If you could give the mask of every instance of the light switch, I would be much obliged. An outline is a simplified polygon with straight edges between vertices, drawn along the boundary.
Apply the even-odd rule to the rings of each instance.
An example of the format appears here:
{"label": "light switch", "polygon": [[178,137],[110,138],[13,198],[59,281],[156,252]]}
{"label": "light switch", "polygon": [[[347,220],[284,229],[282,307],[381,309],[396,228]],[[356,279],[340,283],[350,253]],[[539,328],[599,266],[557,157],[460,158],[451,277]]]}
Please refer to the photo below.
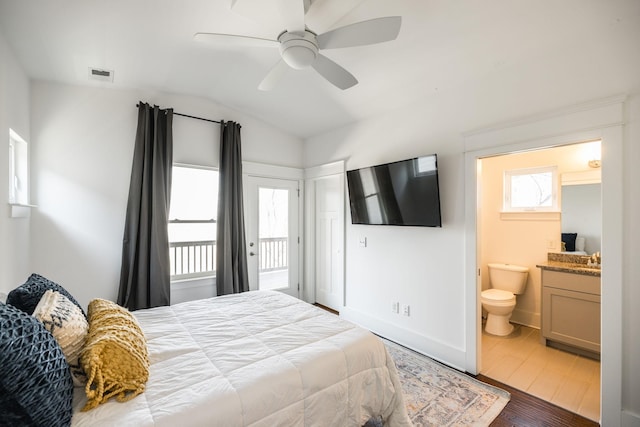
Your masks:
{"label": "light switch", "polygon": [[359,242],[360,247],[367,247],[367,238],[365,237],[360,237]]}

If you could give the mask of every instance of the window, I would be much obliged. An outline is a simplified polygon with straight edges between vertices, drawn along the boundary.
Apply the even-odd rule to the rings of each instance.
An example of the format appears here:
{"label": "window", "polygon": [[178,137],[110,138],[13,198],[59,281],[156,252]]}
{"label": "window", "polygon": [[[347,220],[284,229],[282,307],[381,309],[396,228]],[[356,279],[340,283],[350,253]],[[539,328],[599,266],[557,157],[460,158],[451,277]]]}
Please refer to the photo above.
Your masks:
{"label": "window", "polygon": [[29,205],[29,195],[28,190],[29,186],[28,177],[28,147],[27,142],[11,129],[9,129],[9,185],[8,202],[14,204]]}
{"label": "window", "polygon": [[552,211],[558,211],[557,194],[558,187],[557,170],[556,166],[538,168],[511,170],[505,171],[504,176],[504,198],[503,211],[508,212]]}
{"label": "window", "polygon": [[170,249],[170,271],[172,280],[207,277],[215,275],[216,231],[216,222],[218,199],[218,171],[212,168],[182,165],[174,165],[172,171],[172,179],[171,200],[168,229]]}

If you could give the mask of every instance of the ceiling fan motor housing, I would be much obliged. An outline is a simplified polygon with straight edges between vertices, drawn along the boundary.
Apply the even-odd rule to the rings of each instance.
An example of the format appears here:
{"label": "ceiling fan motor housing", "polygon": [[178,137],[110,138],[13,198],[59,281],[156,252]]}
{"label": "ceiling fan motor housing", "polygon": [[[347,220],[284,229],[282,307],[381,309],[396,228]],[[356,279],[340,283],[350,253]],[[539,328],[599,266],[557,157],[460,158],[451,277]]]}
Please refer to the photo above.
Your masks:
{"label": "ceiling fan motor housing", "polygon": [[315,60],[319,52],[316,36],[313,32],[306,30],[304,33],[288,32],[283,32],[278,38],[280,45],[280,52],[283,60],[291,67],[295,69],[301,69],[308,68]]}

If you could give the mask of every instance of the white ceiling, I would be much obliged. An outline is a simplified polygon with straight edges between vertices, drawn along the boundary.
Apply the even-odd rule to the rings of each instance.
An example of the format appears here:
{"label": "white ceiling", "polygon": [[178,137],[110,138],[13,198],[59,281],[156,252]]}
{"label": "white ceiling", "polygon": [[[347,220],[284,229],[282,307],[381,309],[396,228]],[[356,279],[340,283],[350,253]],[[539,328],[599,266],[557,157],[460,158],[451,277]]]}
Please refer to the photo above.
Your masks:
{"label": "white ceiling", "polygon": [[[280,57],[277,49],[250,47],[215,46],[193,41],[195,32],[228,33],[275,39],[284,28],[276,0],[0,0],[0,29],[30,78],[84,85],[97,85],[162,91],[200,96],[255,116],[301,138],[307,138],[360,119],[406,106],[463,86],[481,85],[487,76],[516,64],[518,69],[537,67],[549,57],[561,57],[562,53],[615,41],[624,36],[624,26],[638,21],[638,0],[484,0],[315,0],[307,16],[306,25],[317,33],[370,18],[400,15],[403,20],[399,36],[395,41],[370,46],[322,51],[329,57],[351,72],[359,81],[358,85],[344,91],[335,88],[312,70],[290,71],[272,92],[257,91],[258,84]],[[97,83],[88,79],[88,67],[116,70],[113,84]]]}

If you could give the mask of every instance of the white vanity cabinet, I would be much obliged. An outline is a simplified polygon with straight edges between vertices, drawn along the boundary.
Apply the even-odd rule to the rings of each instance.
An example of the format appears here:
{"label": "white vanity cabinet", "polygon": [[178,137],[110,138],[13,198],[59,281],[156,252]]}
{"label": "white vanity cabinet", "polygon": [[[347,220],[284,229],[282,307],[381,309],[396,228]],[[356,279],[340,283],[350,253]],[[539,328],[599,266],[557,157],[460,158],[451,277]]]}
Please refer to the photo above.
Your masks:
{"label": "white vanity cabinet", "polygon": [[596,355],[600,354],[601,318],[601,277],[594,272],[586,273],[553,270],[541,266],[542,270],[542,302],[541,306],[542,338],[545,344],[559,343],[562,347],[567,346],[583,350]]}

